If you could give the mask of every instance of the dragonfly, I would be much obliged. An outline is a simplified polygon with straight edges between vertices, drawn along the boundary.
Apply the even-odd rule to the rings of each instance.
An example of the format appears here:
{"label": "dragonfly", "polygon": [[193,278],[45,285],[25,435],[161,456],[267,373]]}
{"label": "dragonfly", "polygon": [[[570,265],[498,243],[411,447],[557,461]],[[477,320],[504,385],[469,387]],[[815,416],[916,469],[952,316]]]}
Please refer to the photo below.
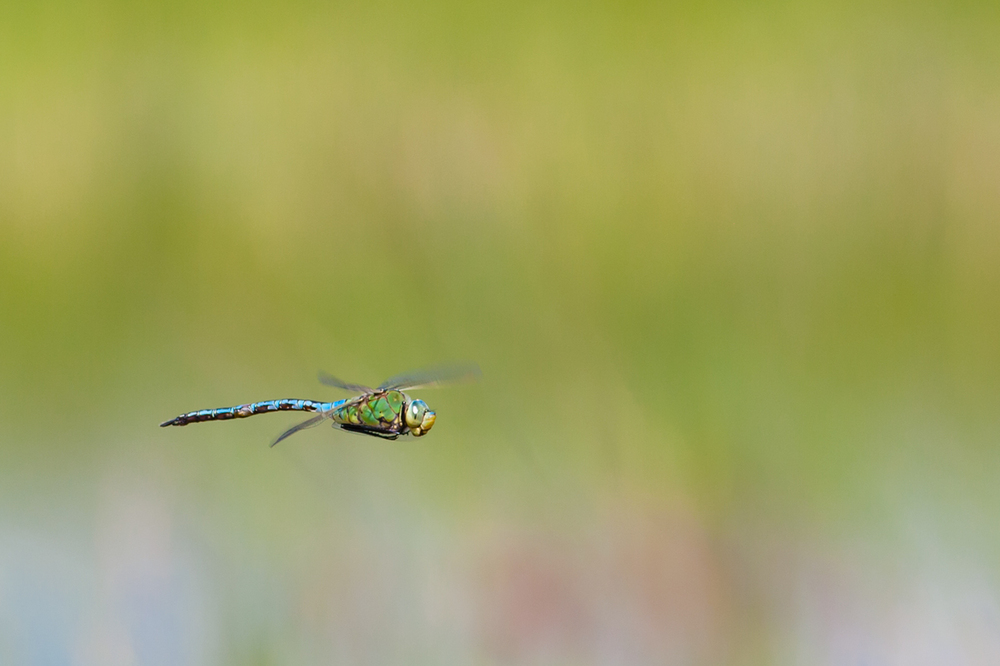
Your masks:
{"label": "dragonfly", "polygon": [[258,402],[229,407],[188,412],[160,424],[161,427],[182,426],[198,422],[228,420],[281,411],[296,411],[313,412],[317,415],[286,430],[272,443],[272,447],[293,434],[329,421],[333,427],[344,431],[393,440],[404,435],[423,436],[432,428],[436,420],[436,415],[423,400],[410,398],[406,391],[464,383],[477,380],[482,373],[474,362],[437,367],[406,373],[389,378],[375,388],[343,381],[325,372],[319,372],[319,381],[325,385],[358,393],[353,397],[330,402],[296,399],[283,399]]}

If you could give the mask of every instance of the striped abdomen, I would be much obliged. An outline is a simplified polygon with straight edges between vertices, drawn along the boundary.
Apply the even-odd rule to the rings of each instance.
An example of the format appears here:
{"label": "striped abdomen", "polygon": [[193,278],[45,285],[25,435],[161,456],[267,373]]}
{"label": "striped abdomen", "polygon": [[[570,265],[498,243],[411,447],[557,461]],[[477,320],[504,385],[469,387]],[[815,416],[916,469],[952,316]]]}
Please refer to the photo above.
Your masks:
{"label": "striped abdomen", "polygon": [[276,400],[259,402],[230,407],[195,411],[180,415],[168,421],[161,423],[161,427],[172,426],[182,426],[196,422],[218,420],[227,420],[237,418],[244,418],[258,414],[280,411],[302,411],[313,412],[326,411],[332,408],[335,403],[328,403],[295,399]]}

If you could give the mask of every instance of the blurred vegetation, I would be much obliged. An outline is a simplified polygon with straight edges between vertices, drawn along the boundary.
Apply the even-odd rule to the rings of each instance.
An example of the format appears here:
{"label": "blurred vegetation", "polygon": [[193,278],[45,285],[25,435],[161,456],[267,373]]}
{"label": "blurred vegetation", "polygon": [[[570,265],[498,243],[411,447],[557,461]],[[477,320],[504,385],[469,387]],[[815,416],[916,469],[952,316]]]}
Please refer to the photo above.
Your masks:
{"label": "blurred vegetation", "polygon": [[[158,488],[208,588],[218,593],[213,654],[230,663],[285,663],[289,643],[309,663],[310,614],[288,598],[339,576],[335,565],[362,535],[390,549],[399,567],[450,553],[485,534],[611,535],[619,516],[682,507],[705,534],[728,579],[718,651],[690,653],[669,663],[777,663],[782,654],[769,605],[741,587],[747,543],[869,538],[889,561],[907,542],[913,514],[933,523],[942,540],[968,544],[995,584],[1000,363],[1000,160],[999,9],[992,3],[492,3],[381,3],[6,3],[0,40],[0,531],[63,535],[67,543],[101,543],[101,517],[120,486]],[[366,384],[411,368],[457,359],[477,359],[486,374],[481,386],[422,394],[440,415],[431,438],[394,445],[312,430],[271,451],[266,446],[290,416],[160,431],[155,424],[182,411],[273,398],[331,396],[314,378],[319,367]],[[358,646],[377,663],[400,661],[416,643],[427,664],[448,662],[433,643],[388,631],[396,653]],[[486,648],[459,627],[440,639],[458,654],[487,654],[485,663],[524,663],[524,654]],[[557,651],[567,664],[602,661]]]}

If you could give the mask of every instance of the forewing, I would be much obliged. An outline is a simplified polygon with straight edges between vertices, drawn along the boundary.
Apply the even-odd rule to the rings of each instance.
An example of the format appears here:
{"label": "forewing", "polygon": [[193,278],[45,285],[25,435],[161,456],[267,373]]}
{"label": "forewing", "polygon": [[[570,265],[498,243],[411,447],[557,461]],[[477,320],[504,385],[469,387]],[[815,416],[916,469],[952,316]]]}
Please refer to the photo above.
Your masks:
{"label": "forewing", "polygon": [[292,427],[280,435],[271,445],[271,447],[290,436],[302,430],[319,425],[322,421],[328,418],[326,412],[313,417]]}
{"label": "forewing", "polygon": [[482,373],[477,364],[473,363],[460,363],[448,365],[438,366],[408,373],[389,378],[378,387],[379,390],[387,390],[391,389],[404,391],[415,389],[436,387],[473,382],[479,379]]}
{"label": "forewing", "polygon": [[320,382],[325,385],[344,389],[350,391],[363,393],[366,392],[370,392],[372,389],[366,386],[358,384],[347,383],[332,375],[321,370],[318,375]]}

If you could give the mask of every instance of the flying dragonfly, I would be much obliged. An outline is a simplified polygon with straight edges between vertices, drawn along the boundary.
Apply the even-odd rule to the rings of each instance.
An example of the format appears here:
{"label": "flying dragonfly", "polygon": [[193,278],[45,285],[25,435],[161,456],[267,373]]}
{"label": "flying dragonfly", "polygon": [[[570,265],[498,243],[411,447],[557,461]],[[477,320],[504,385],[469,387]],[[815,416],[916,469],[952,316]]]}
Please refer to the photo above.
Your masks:
{"label": "flying dragonfly", "polygon": [[283,432],[271,446],[300,431],[330,421],[333,427],[346,431],[392,440],[408,434],[418,437],[425,435],[435,423],[436,415],[423,400],[411,398],[405,391],[464,383],[477,380],[482,374],[476,364],[468,363],[431,368],[391,377],[375,388],[343,381],[325,372],[320,372],[319,381],[325,385],[360,393],[355,397],[329,402],[295,399],[284,399],[250,403],[232,407],[202,410],[185,413],[162,423],[161,427],[186,425],[190,423],[243,418],[259,414],[282,411],[298,411],[313,412],[317,415]]}

